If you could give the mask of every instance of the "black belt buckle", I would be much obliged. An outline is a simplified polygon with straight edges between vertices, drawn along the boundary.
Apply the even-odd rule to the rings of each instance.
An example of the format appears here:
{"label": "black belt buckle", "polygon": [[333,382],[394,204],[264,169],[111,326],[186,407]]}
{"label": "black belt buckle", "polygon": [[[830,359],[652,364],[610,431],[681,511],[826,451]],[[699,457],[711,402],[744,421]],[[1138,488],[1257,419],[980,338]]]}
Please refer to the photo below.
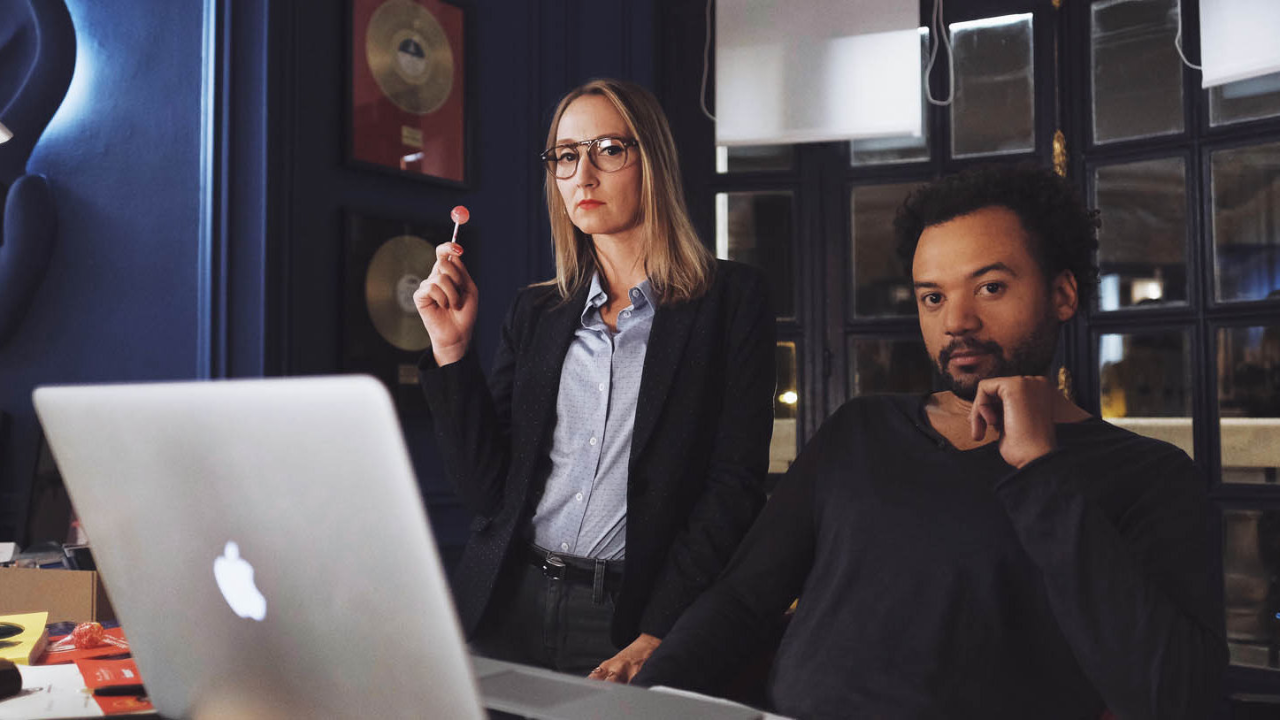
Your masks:
{"label": "black belt buckle", "polygon": [[545,576],[557,580],[563,580],[567,572],[567,565],[563,560],[554,554],[548,553],[545,557],[541,566],[542,571]]}

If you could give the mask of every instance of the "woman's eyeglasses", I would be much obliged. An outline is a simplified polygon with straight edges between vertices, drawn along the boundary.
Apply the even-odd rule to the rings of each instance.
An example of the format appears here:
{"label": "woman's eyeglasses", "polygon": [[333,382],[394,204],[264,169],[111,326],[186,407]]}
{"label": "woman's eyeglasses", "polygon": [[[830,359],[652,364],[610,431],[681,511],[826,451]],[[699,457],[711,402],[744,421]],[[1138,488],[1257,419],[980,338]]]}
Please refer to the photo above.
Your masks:
{"label": "woman's eyeglasses", "polygon": [[588,140],[555,146],[541,153],[539,157],[558,180],[572,178],[576,172],[581,154],[579,148],[586,145],[586,152],[593,166],[602,172],[615,172],[624,168],[628,164],[629,148],[638,146],[638,140],[616,137],[603,136]]}

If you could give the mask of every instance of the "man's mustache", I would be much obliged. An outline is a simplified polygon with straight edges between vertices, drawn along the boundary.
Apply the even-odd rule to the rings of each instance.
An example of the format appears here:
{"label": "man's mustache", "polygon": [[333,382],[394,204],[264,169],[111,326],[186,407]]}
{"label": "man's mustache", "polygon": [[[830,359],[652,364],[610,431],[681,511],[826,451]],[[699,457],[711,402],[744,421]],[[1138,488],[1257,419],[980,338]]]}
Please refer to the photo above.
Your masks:
{"label": "man's mustache", "polygon": [[999,344],[993,341],[984,341],[974,338],[957,338],[938,353],[938,367],[945,369],[953,355],[958,352],[980,352],[994,355],[998,357],[1003,357],[1003,349]]}

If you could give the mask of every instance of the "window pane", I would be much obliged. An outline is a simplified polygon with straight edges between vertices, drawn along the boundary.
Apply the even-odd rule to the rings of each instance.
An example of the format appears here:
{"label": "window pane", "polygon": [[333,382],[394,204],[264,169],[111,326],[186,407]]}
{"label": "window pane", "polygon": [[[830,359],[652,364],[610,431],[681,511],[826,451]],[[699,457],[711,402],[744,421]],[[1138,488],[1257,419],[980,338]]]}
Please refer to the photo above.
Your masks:
{"label": "window pane", "polygon": [[1280,574],[1280,513],[1272,510],[1227,510],[1223,512],[1224,552],[1224,600],[1231,664],[1280,670],[1280,583],[1276,579]]}
{"label": "window pane", "polygon": [[1166,441],[1193,455],[1194,451],[1191,405],[1191,378],[1189,340],[1184,331],[1168,331],[1125,334],[1104,334],[1099,341],[1100,401],[1103,419],[1140,434]]}
{"label": "window pane", "polygon": [[955,100],[951,107],[953,157],[1026,152],[1035,148],[1032,14],[1019,14],[951,24],[955,74]]}
{"label": "window pane", "polygon": [[792,169],[795,152],[793,145],[768,145],[764,146],[716,146],[716,173],[786,171]]}
{"label": "window pane", "polygon": [[1209,108],[1211,125],[1219,125],[1280,115],[1280,73],[1272,74],[1226,84],[1209,89]]}
{"label": "window pane", "polygon": [[1124,307],[1186,303],[1187,294],[1186,261],[1185,255],[1187,242],[1185,162],[1181,157],[1104,166],[1096,169],[1094,206],[1101,212],[1102,225],[1099,231],[1099,307],[1103,310],[1114,310]]}
{"label": "window pane", "polygon": [[[928,112],[929,104],[925,95],[925,87],[922,82],[921,137],[910,136],[864,139],[850,141],[850,165],[857,166],[926,160],[931,155],[928,134]],[[928,65],[930,29],[923,27],[919,29],[922,49],[922,69]]]}
{"label": "window pane", "polygon": [[870,338],[851,336],[848,340],[849,387],[851,396],[879,393],[896,393],[925,394],[933,390],[933,373],[931,364],[923,342],[918,338],[900,339]]}
{"label": "window pane", "polygon": [[1174,0],[1105,0],[1091,5],[1091,53],[1093,89],[1093,123],[1094,141],[1100,143],[1183,131],[1184,125],[1181,62],[1173,45],[1178,25],[1178,2]]}
{"label": "window pane", "polygon": [[1272,143],[1215,152],[1211,161],[1212,226],[1215,250],[1216,297],[1222,301],[1254,300],[1280,296],[1280,144]]}
{"label": "window pane", "polygon": [[716,198],[716,247],[717,257],[741,262],[755,266],[765,271],[770,281],[772,300],[779,318],[794,318],[794,266],[792,236],[792,193],[784,191],[749,192],[717,193]]}
{"label": "window pane", "polygon": [[774,428],[770,446],[770,473],[785,473],[797,455],[797,415],[799,395],[796,346],[794,342],[784,341],[777,344],[776,353],[777,377],[774,404]]}
{"label": "window pane", "polygon": [[851,193],[851,234],[852,282],[848,301],[851,314],[859,316],[915,315],[916,309],[908,272],[897,258],[893,221],[897,209],[917,183],[904,183],[891,185],[854,187]]}
{"label": "window pane", "polygon": [[1280,465],[1280,323],[1267,326],[1225,328],[1218,331],[1219,408],[1223,481],[1235,483],[1277,483],[1277,469]]}

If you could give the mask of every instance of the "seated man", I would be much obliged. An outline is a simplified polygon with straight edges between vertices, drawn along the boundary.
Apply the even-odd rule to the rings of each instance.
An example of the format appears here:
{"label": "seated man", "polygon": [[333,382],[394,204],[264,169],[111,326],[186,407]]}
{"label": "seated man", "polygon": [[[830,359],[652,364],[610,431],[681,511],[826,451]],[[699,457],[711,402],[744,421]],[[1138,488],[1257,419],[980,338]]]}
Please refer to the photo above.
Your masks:
{"label": "seated man", "polygon": [[1173,446],[1111,426],[1071,403],[1048,378],[1060,328],[1095,290],[1096,221],[1067,184],[1049,171],[1026,166],[980,169],[944,179],[909,196],[895,223],[904,259],[911,268],[922,336],[947,390],[920,398],[887,396],[855,398],[829,418],[796,461],[716,585],[687,610],[635,681],[712,692],[757,648],[755,639],[798,597],[798,605],[777,654],[767,693],[776,711],[800,718],[1098,718],[1107,710],[1122,718],[1204,718],[1216,702],[1226,658],[1221,606],[1211,578],[1206,483],[1186,454]]}

